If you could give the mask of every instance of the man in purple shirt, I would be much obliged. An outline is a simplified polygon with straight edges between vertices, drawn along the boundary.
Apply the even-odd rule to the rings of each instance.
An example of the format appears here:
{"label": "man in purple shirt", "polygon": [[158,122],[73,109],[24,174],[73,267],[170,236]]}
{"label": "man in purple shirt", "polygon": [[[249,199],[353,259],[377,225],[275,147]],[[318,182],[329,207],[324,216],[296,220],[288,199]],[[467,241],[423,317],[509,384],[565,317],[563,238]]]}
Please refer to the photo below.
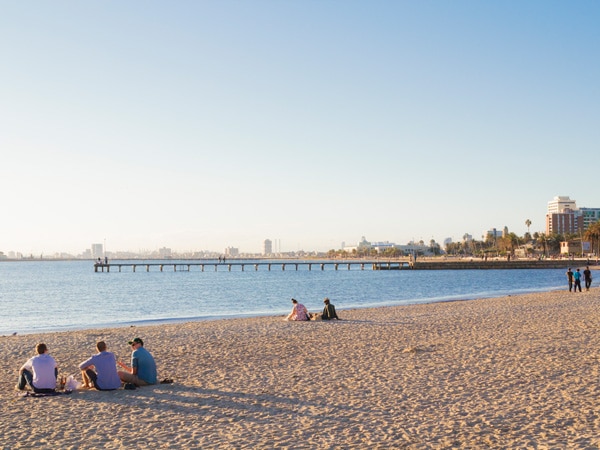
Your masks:
{"label": "man in purple shirt", "polygon": [[107,347],[105,341],[99,341],[96,346],[98,353],[94,355],[79,365],[79,369],[82,371],[83,382],[84,386],[89,388],[93,387],[99,390],[112,390],[120,388],[121,382],[117,372],[115,355],[111,352],[107,352]]}

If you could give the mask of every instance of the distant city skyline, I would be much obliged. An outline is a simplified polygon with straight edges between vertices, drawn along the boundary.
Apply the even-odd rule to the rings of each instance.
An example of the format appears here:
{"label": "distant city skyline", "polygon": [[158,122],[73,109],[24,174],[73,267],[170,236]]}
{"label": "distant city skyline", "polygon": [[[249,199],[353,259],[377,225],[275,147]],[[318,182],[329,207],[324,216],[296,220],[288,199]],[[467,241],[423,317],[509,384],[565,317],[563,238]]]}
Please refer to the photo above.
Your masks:
{"label": "distant city skyline", "polygon": [[362,237],[396,242],[460,240],[466,232],[477,238],[483,230],[506,227],[520,235],[528,230],[544,232],[547,201],[558,195],[569,195],[581,205],[600,206],[600,192],[593,186],[595,168],[600,166],[600,113],[599,2],[481,2],[473,0],[417,2],[371,2],[334,0],[327,2],[139,2],[69,2],[62,0],[34,5],[0,0],[3,69],[0,73],[0,147],[3,153],[0,180],[0,251],[28,254],[80,253],[94,243],[104,243],[108,250],[136,251],[167,247],[179,252],[236,248],[241,252],[260,253],[267,237],[279,252],[306,250],[326,251]]}
{"label": "distant city skyline", "polygon": [[[246,250],[230,246],[223,249],[206,248],[200,249],[190,248],[174,249],[168,246],[135,250],[129,249],[108,249],[105,238],[103,242],[91,243],[89,247],[75,253],[62,250],[46,253],[46,256],[59,254],[96,259],[100,256],[123,254],[139,255],[146,254],[154,254],[162,257],[169,256],[173,253],[178,254],[210,254],[214,255],[221,254],[234,257],[240,254],[252,254],[256,255],[304,252],[311,252],[322,253],[333,249],[337,250],[352,247],[359,243],[359,239],[351,241],[350,245],[346,245],[346,241],[340,241],[339,246],[332,246],[326,249],[321,249],[308,247],[304,248],[281,250],[281,244],[280,240],[275,239],[275,248],[272,240],[268,238],[260,242],[261,250],[257,251]],[[537,232],[549,234],[553,230],[548,230],[550,216],[557,214],[564,216],[566,212],[580,217],[580,228],[584,230],[584,219],[582,212],[593,213],[593,221],[598,221],[600,216],[600,208],[577,207],[577,201],[569,196],[556,196],[551,200],[547,202],[547,208],[545,225],[547,230]],[[494,232],[499,236],[504,229],[508,231],[509,227],[492,226],[486,230],[482,230],[481,234],[468,232],[463,233],[458,240],[448,236],[442,240],[433,238],[426,240],[422,238],[401,242],[392,241],[385,239],[377,239],[372,241],[399,244],[410,244],[421,241],[428,243],[433,240],[443,247],[444,243],[462,241],[465,235],[470,239],[479,240],[480,236],[483,241],[485,236]],[[27,256],[40,257],[44,252],[37,253],[12,250],[7,251],[0,249],[0,253],[11,258]],[[573,225],[572,229],[558,229],[557,232],[562,233],[566,232],[570,233],[577,232],[577,226]],[[523,223],[529,233],[533,234],[526,222],[532,219],[526,219]],[[360,240],[366,240],[365,236],[361,236]],[[517,235],[524,235],[525,231]]]}

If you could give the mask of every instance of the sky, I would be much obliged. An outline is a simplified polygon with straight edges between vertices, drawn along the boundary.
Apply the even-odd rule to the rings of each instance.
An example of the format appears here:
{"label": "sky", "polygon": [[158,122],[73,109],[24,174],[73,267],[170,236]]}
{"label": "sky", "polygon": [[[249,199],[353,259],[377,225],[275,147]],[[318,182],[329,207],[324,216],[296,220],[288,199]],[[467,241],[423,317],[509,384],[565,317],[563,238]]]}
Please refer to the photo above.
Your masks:
{"label": "sky", "polygon": [[569,195],[581,207],[600,207],[598,172],[600,165],[600,1],[356,1],[352,0],[306,1],[118,1],[86,2],[61,0],[21,2],[0,0],[0,251],[30,254],[81,253],[93,243],[105,243],[107,251],[141,251],[167,247],[175,251],[223,250],[233,246],[241,252],[261,252],[264,239],[275,241],[281,251],[338,249],[362,240],[394,242],[460,240],[466,232],[479,239],[485,230],[505,227],[521,236],[527,231],[525,220],[531,219],[531,232],[544,231],[547,203],[558,195]]}

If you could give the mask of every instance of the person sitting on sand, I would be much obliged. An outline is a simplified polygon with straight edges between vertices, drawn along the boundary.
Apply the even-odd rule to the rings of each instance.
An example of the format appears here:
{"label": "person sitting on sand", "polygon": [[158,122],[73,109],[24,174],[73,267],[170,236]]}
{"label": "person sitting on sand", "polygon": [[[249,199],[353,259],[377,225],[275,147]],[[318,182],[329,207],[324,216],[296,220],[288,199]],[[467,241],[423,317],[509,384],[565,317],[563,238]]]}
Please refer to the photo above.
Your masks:
{"label": "person sitting on sand", "polygon": [[310,317],[307,308],[303,305],[299,303],[296,299],[292,298],[291,300],[293,304],[293,308],[290,314],[286,318],[287,321],[306,321],[310,320]]}
{"label": "person sitting on sand", "polygon": [[36,355],[31,358],[21,367],[19,375],[19,380],[16,388],[24,391],[27,384],[35,393],[48,393],[55,392],[58,373],[57,363],[53,357],[48,352],[47,346],[43,342],[36,345]]}
{"label": "person sitting on sand", "polygon": [[143,386],[157,384],[157,373],[155,361],[151,354],[144,348],[144,344],[141,338],[137,337],[127,343],[133,348],[131,359],[131,368],[120,361],[116,363],[126,371],[117,371],[121,380],[126,383],[131,383],[137,386]]}
{"label": "person sitting on sand", "polygon": [[93,387],[98,390],[112,390],[120,388],[121,384],[121,380],[117,372],[116,365],[116,359],[114,353],[107,351],[107,347],[105,341],[99,341],[96,345],[98,353],[92,356],[88,359],[80,364],[79,368],[82,372],[83,383],[84,387],[89,388]]}
{"label": "person sitting on sand", "polygon": [[332,319],[340,320],[336,312],[335,307],[332,303],[331,305],[329,298],[326,297],[324,300],[325,307],[324,307],[322,315],[322,320],[334,320]]}

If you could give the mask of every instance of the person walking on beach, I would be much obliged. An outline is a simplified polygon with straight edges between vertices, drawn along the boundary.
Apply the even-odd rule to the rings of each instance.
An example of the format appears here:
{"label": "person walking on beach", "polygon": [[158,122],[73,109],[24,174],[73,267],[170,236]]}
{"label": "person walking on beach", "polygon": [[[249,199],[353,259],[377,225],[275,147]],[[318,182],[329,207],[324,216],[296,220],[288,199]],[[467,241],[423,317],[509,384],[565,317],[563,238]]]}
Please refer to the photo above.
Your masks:
{"label": "person walking on beach", "polygon": [[324,300],[324,304],[325,304],[322,315],[322,320],[334,320],[332,319],[340,320],[336,312],[335,307],[332,303],[331,305],[329,298],[326,297]]}
{"label": "person walking on beach", "polygon": [[568,268],[568,270],[566,273],[568,281],[569,291],[570,292],[572,291],[573,283],[573,279],[574,275],[571,268]]}
{"label": "person walking on beach", "polygon": [[17,387],[18,390],[24,390],[27,385],[36,393],[50,393],[55,392],[58,373],[57,363],[53,357],[48,352],[47,346],[43,342],[36,345],[36,355],[31,358],[21,367]]}
{"label": "person walking on beach", "polygon": [[578,288],[580,293],[582,291],[581,284],[581,275],[580,270],[581,269],[577,268],[575,273],[573,274],[574,284],[573,288],[573,292],[577,292],[577,290]]}
{"label": "person walking on beach", "polygon": [[152,385],[157,383],[157,373],[155,361],[150,352],[146,350],[142,339],[137,337],[127,343],[133,348],[131,359],[131,368],[120,361],[116,363],[125,371],[118,371],[118,375],[123,382],[133,384],[139,387],[140,386]]}
{"label": "person walking on beach", "polygon": [[121,387],[121,380],[117,372],[116,365],[116,359],[114,353],[107,351],[107,347],[105,341],[99,341],[96,345],[98,353],[94,355],[79,365],[79,369],[82,371],[82,375],[84,387],[90,388],[93,387],[98,390],[113,390]]}
{"label": "person walking on beach", "polygon": [[586,291],[589,291],[591,284],[592,281],[591,272],[588,265],[586,268],[583,272],[585,284],[585,287]]}
{"label": "person walking on beach", "polygon": [[299,303],[296,299],[292,298],[291,300],[293,304],[293,308],[289,315],[286,318],[287,321],[306,321],[311,320],[307,308],[303,304]]}

